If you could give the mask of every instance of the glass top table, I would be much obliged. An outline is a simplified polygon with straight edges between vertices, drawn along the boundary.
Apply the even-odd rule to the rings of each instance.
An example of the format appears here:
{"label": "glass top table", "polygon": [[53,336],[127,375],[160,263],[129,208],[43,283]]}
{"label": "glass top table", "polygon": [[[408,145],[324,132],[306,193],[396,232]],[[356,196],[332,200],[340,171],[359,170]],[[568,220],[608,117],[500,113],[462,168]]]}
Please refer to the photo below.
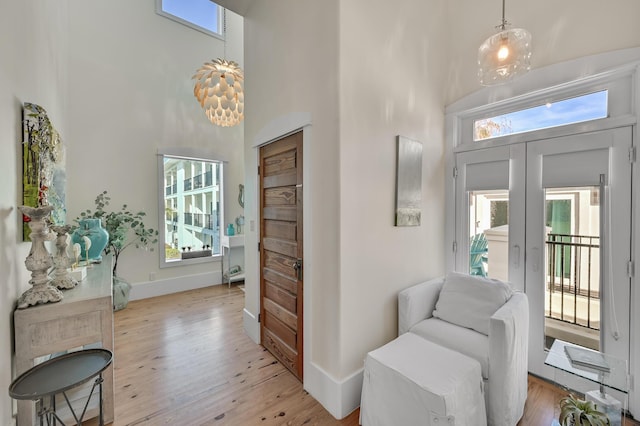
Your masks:
{"label": "glass top table", "polygon": [[[545,364],[566,372],[586,379],[600,385],[600,390],[603,394],[605,387],[619,391],[626,394],[629,389],[628,378],[628,366],[627,361],[613,356],[556,339],[553,344],[548,353],[545,360]],[[571,358],[567,355],[573,351]]]}

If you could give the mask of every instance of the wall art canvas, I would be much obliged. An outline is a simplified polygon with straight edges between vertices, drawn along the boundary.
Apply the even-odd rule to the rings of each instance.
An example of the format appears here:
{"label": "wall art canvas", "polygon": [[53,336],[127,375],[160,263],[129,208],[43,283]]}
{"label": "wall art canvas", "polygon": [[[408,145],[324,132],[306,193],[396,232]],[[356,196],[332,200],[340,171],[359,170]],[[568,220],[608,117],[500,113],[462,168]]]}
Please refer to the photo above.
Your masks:
{"label": "wall art canvas", "polygon": [[421,222],[422,171],[422,143],[401,136],[397,136],[396,210],[395,221],[395,226],[419,226]]}
{"label": "wall art canvas", "polygon": [[[52,124],[44,108],[36,104],[30,103],[24,103],[23,108],[23,201],[23,205],[32,207],[53,206],[50,220],[53,225],[64,225],[66,218],[66,210],[65,197],[66,179],[63,144],[59,134]],[[30,231],[28,217],[23,216],[23,239],[28,242]]]}

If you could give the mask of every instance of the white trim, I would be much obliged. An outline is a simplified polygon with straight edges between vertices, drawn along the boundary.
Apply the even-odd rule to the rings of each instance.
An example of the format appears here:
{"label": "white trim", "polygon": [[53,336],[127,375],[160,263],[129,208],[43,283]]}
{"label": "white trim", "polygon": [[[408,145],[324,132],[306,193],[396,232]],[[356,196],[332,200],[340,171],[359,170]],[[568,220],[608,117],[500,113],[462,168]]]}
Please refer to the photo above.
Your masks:
{"label": "white trim", "polygon": [[307,112],[294,112],[279,117],[273,120],[260,130],[254,139],[253,148],[256,148],[287,136],[307,126],[311,126],[311,114]]}
{"label": "white trim", "polygon": [[250,312],[247,308],[243,308],[243,325],[245,332],[256,344],[260,344],[260,324],[257,319],[255,315]]}
{"label": "white trim", "polygon": [[320,367],[313,363],[309,363],[309,366],[305,365],[305,388],[311,396],[318,400],[329,413],[337,419],[342,419],[347,416],[360,406],[361,393],[363,380],[363,369],[360,369],[342,381],[338,381]]}
{"label": "white trim", "polygon": [[132,288],[130,294],[130,300],[137,300],[170,294],[222,284],[221,279],[221,272],[218,270],[201,274],[191,275],[159,280],[143,282],[132,284]]}

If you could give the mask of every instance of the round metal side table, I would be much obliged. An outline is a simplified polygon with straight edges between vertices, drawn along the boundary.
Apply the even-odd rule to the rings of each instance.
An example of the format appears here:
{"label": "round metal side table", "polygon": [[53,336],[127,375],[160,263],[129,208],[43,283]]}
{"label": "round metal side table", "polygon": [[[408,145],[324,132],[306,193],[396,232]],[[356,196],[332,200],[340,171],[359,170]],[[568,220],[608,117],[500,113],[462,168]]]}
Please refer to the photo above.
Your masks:
{"label": "round metal side table", "polygon": [[[111,363],[113,358],[112,352],[106,349],[86,349],[65,354],[48,360],[29,369],[14,380],[9,387],[9,394],[12,398],[22,400],[33,400],[38,402],[39,409],[37,414],[40,420],[40,426],[44,425],[45,419],[47,425],[56,425],[56,421],[66,426],[56,413],[55,399],[56,395],[62,393],[72,415],[78,426],[82,424],[83,419],[96,387],[98,387],[99,403],[99,425],[104,426],[103,411],[102,384],[103,380],[102,373]],[[95,379],[87,400],[79,417],[75,412],[65,392],[94,378]]]}

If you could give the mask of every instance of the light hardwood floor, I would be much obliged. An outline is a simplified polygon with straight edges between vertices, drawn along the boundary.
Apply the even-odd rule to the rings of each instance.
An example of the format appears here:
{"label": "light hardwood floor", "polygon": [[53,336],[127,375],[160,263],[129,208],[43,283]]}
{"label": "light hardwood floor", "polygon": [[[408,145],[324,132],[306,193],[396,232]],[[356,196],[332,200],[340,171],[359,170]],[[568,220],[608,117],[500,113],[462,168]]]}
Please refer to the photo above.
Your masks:
{"label": "light hardwood floor", "polygon": [[[208,288],[133,302],[125,309],[115,313],[115,425],[168,425],[187,426],[210,425],[337,425],[358,426],[359,410],[340,421],[335,420],[324,408],[302,389],[301,384],[265,350],[251,341],[242,330],[243,292],[235,286],[214,286]],[[558,414],[557,402],[565,393],[542,380],[530,377],[528,399],[520,426],[548,426]],[[87,425],[97,424],[91,420]]]}

